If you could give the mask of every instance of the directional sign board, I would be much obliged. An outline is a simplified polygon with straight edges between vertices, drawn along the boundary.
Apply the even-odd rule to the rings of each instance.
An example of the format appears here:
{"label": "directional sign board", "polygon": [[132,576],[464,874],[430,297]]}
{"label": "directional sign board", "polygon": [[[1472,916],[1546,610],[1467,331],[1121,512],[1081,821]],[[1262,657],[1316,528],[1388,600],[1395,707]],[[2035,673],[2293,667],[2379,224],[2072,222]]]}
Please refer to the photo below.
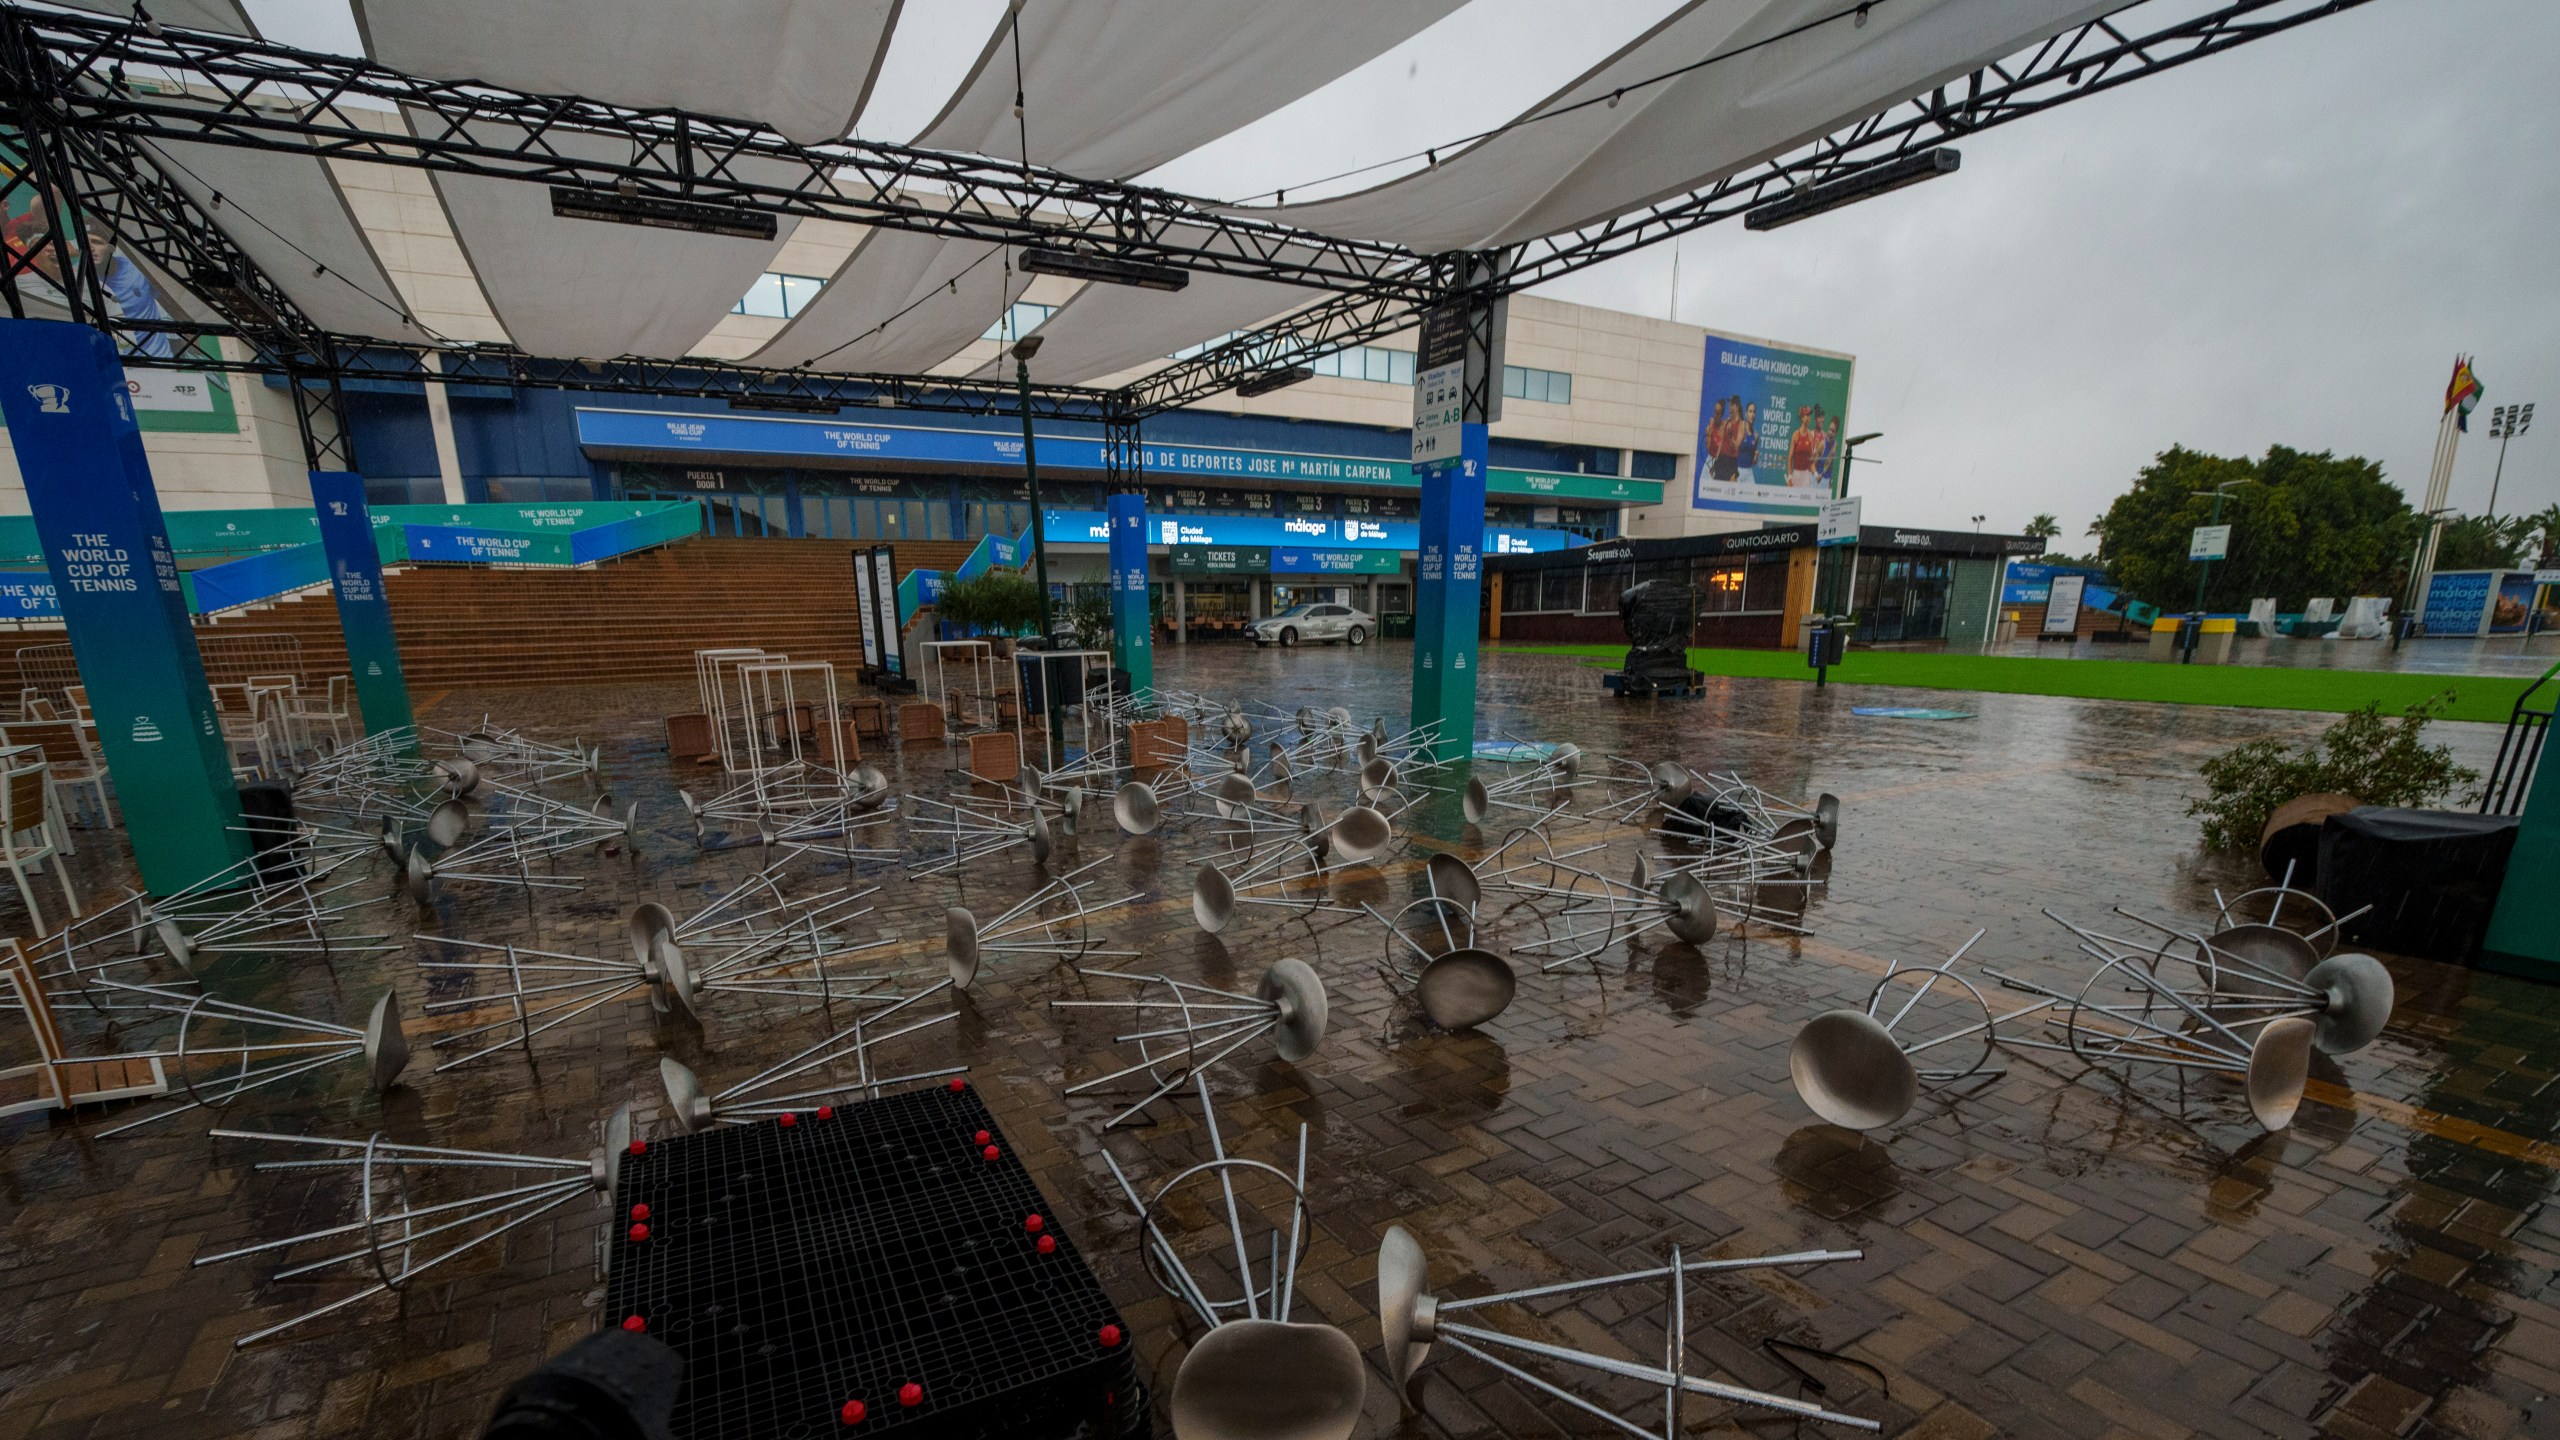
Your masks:
{"label": "directional sign board", "polygon": [[2233,526],[2224,524],[2195,527],[2192,532],[2189,559],[2193,561],[2215,561],[2225,559]]}

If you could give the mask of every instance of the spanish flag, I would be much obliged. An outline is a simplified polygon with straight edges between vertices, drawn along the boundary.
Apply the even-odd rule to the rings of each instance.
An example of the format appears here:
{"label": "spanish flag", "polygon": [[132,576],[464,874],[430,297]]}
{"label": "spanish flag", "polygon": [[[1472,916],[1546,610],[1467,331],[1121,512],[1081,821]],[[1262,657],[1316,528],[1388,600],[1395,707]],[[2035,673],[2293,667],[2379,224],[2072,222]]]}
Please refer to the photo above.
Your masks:
{"label": "spanish flag", "polygon": [[2456,361],[2445,399],[2445,412],[2456,413],[2458,429],[2467,432],[2467,418],[2484,392],[2484,388],[2474,374],[2471,357],[2459,356]]}

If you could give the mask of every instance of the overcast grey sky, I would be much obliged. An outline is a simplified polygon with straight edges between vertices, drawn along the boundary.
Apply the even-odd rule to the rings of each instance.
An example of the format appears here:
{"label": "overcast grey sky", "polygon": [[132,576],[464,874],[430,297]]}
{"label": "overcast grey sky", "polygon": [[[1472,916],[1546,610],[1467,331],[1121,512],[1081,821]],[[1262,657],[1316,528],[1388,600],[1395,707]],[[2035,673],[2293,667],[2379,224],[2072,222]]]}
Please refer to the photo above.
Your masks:
{"label": "overcast grey sky", "polygon": [[[1856,354],[1853,426],[1886,435],[1862,454],[1857,480],[1872,522],[2015,529],[2040,510],[2059,515],[2066,549],[2151,455],[2175,442],[2231,455],[2282,444],[2375,457],[2414,500],[2422,489],[2452,355],[2472,351],[2489,393],[2461,452],[2451,500],[2468,512],[2486,506],[2496,446],[2486,438],[2486,407],[2524,399],[2560,403],[2560,280],[2552,260],[2560,212],[2560,113],[2548,67],[2560,48],[2560,5],[2547,0],[2375,0],[2357,11],[1965,141],[1959,174],[1765,235],[1728,223],[1682,242],[1677,315],[1684,321]],[[1229,198],[1307,182],[1498,124],[1603,57],[1671,8],[1671,0],[1476,0],[1443,23],[1323,90],[1148,177],[1190,193]],[[910,0],[862,134],[902,140],[929,119],[1003,12],[1001,0]],[[1551,286],[1557,297],[1657,315],[1671,307],[1671,250],[1659,247]],[[2560,503],[2560,409],[2512,447],[2498,506],[2506,514]],[[344,0],[249,0],[268,32],[312,45],[347,31]]]}

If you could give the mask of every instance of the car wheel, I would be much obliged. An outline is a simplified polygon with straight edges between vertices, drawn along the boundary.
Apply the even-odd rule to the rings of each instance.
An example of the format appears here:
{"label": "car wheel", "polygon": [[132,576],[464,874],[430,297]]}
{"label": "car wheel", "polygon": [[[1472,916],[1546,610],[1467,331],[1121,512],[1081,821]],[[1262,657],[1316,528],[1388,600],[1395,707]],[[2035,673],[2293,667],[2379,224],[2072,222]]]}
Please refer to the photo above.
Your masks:
{"label": "car wheel", "polygon": [[1288,627],[1281,630],[1279,637],[1279,643],[1284,647],[1295,647],[1300,639],[1296,627]]}
{"label": "car wheel", "polygon": [[1347,631],[1345,639],[1348,645],[1357,647],[1365,644],[1369,634],[1364,627],[1354,625]]}

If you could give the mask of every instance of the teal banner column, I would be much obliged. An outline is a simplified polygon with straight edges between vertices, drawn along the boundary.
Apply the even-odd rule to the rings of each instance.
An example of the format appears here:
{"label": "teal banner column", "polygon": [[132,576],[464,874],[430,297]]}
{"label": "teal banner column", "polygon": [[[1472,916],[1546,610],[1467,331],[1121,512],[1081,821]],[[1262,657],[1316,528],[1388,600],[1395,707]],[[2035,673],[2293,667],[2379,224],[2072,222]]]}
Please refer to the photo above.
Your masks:
{"label": "teal banner column", "polygon": [[309,473],[312,495],[356,695],[368,736],[410,727],[414,722],[361,474],[315,470]]}
{"label": "teal banner column", "polygon": [[1148,556],[1144,496],[1136,494],[1114,494],[1107,498],[1108,548],[1113,663],[1129,675],[1133,695],[1152,690],[1152,630],[1148,586]]}
{"label": "teal banner column", "polygon": [[2516,840],[2483,946],[2483,967],[2545,981],[2560,981],[2560,887],[2551,882],[2560,875],[2560,737],[2560,724],[2545,727],[2534,787],[2521,816]]}
{"label": "teal banner column", "polygon": [[1462,424],[1457,458],[1428,468],[1422,475],[1416,601],[1416,643],[1412,688],[1411,723],[1416,729],[1437,723],[1436,755],[1443,760],[1460,760],[1472,755],[1478,653],[1481,553],[1485,525],[1488,431],[1483,423]]}
{"label": "teal banner column", "polygon": [[0,318],[0,420],[4,420],[142,881],[153,894],[166,895],[214,875],[248,856],[237,792],[118,354],[107,336],[85,325]]}

